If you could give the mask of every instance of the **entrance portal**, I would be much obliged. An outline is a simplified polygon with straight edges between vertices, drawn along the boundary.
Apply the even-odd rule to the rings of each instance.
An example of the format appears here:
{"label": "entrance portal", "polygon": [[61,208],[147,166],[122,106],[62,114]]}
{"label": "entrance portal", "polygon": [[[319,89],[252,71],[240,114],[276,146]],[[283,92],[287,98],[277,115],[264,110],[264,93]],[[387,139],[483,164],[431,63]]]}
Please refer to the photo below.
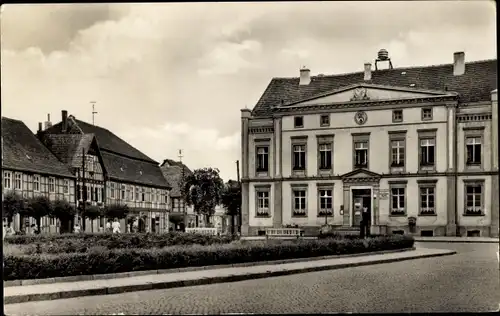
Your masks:
{"label": "entrance portal", "polygon": [[367,217],[371,219],[371,189],[352,189],[352,202],[353,208],[352,206],[353,214],[353,227],[359,227],[362,219],[362,215],[365,208],[368,213]]}

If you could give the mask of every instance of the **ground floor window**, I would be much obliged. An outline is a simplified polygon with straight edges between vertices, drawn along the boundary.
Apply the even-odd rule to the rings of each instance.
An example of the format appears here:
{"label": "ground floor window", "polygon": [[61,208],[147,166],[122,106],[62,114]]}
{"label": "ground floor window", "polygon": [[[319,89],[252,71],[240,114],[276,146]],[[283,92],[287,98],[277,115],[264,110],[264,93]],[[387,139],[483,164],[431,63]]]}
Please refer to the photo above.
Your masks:
{"label": "ground floor window", "polygon": [[333,215],[333,191],[332,189],[328,189],[324,188],[326,189],[319,189],[318,196],[319,194],[319,215],[321,216],[329,215]]}
{"label": "ground floor window", "polygon": [[484,191],[483,186],[484,182],[470,182],[465,184],[465,215],[483,215],[483,195]]}
{"label": "ground floor window", "polygon": [[293,216],[306,216],[307,214],[307,206],[306,204],[307,200],[306,195],[307,197],[307,192],[306,190],[301,188],[302,189],[293,189]]}
{"label": "ground floor window", "polygon": [[263,191],[257,191],[257,210],[256,215],[259,216],[268,216],[270,215],[269,206],[270,192],[265,190],[261,190]]}
{"label": "ground floor window", "polygon": [[435,187],[433,186],[422,186],[419,188],[420,194],[420,215],[434,215],[436,214],[435,209]]}
{"label": "ground floor window", "polygon": [[405,187],[391,187],[390,191],[391,195],[390,204],[391,202],[390,209],[391,215],[403,215],[406,213],[405,196]]}

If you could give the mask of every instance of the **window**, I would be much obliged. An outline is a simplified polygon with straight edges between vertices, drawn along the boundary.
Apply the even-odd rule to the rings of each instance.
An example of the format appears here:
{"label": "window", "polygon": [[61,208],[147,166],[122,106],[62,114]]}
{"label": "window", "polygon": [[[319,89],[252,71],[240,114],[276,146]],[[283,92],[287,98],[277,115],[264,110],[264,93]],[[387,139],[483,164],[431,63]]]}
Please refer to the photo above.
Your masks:
{"label": "window", "polygon": [[4,189],[11,189],[12,187],[12,173],[8,171],[4,172],[4,179],[3,183],[4,185]]}
{"label": "window", "polygon": [[85,163],[86,171],[90,172],[94,172],[94,168],[95,156],[91,155],[85,155]]}
{"label": "window", "polygon": [[466,161],[467,165],[480,165],[481,163],[481,137],[467,137],[466,139],[466,143],[467,159]]}
{"label": "window", "polygon": [[76,198],[77,200],[81,200],[82,198],[81,191],[81,187],[78,183],[76,187],[76,193],[77,197]]}
{"label": "window", "polygon": [[64,180],[63,184],[64,182],[63,193],[65,194],[69,194],[70,188],[70,184],[69,180]]}
{"label": "window", "polygon": [[362,142],[355,142],[355,168],[367,168],[368,164],[368,142],[364,141]]}
{"label": "window", "polygon": [[135,187],[135,201],[140,201],[140,191],[139,187]]}
{"label": "window", "polygon": [[99,202],[103,202],[103,201],[105,197],[105,189],[103,186],[100,191],[101,191],[101,193],[99,197],[98,195]]}
{"label": "window", "polygon": [[330,188],[320,188],[319,191],[319,215],[321,216],[329,215],[333,215],[333,190]]}
{"label": "window", "polygon": [[165,192],[164,197],[164,203],[166,203],[167,205],[168,201],[168,192]]}
{"label": "window", "polygon": [[15,178],[14,183],[16,191],[17,190],[22,190],[22,174],[18,173],[15,173]]}
{"label": "window", "polygon": [[416,180],[419,184],[419,198],[420,202],[419,215],[423,216],[426,215],[436,215],[435,205],[435,201],[436,183],[438,181],[432,180]]}
{"label": "window", "polygon": [[55,178],[49,178],[49,192],[53,193],[54,191],[55,193]]}
{"label": "window", "polygon": [[269,164],[269,146],[258,146],[256,152],[257,150],[257,172],[268,172]]}
{"label": "window", "polygon": [[126,187],[123,183],[121,186],[121,200],[125,200],[126,198]]}
{"label": "window", "polygon": [[421,113],[421,118],[423,121],[428,120],[432,120],[433,116],[432,108],[422,108]]}
{"label": "window", "polygon": [[403,120],[403,110],[393,110],[392,117],[392,121],[395,122],[402,122]]}
{"label": "window", "polygon": [[465,182],[465,198],[466,200],[465,215],[483,215],[483,182]]}
{"label": "window", "polygon": [[86,189],[87,194],[86,197],[86,201],[92,200],[92,190],[91,186],[87,186]]}
{"label": "window", "polygon": [[421,166],[433,166],[435,163],[435,139],[428,138],[430,139],[421,139],[420,142],[420,152],[421,156],[420,163]]}
{"label": "window", "polygon": [[156,189],[153,188],[152,191],[152,197],[151,201],[154,202],[156,202]]}
{"label": "window", "polygon": [[26,180],[27,187],[27,190],[32,190],[33,178],[33,176],[32,175],[28,175],[26,176],[27,180],[26,178],[27,182]]}
{"label": "window", "polygon": [[295,117],[294,118],[294,127],[296,128],[300,128],[304,127],[303,116],[297,116]]}
{"label": "window", "polygon": [[307,200],[306,195],[307,197],[307,191],[305,187],[301,188],[300,187],[297,187],[293,188],[293,211],[292,216],[307,216],[307,206],[306,204]]}
{"label": "window", "polygon": [[33,178],[33,189],[35,192],[39,192],[40,190],[40,176],[38,175],[34,175]]}
{"label": "window", "polygon": [[113,199],[115,198],[115,185],[114,183],[110,183],[110,198]]}
{"label": "window", "polygon": [[305,170],[306,166],[305,167],[306,159],[306,145],[293,145],[293,170]]}
{"label": "window", "polygon": [[145,188],[142,188],[142,195],[141,199],[142,197],[141,201],[144,202],[146,201],[146,192]]}
{"label": "window", "polygon": [[134,187],[132,186],[128,186],[127,189],[127,194],[128,200],[133,201],[134,199]]}
{"label": "window", "polygon": [[392,170],[401,168],[397,171],[404,171],[405,161],[405,153],[406,131],[395,131],[393,132],[389,132],[390,146],[390,167]]}
{"label": "window", "polygon": [[406,195],[405,197],[406,189],[406,181],[389,181],[390,187],[390,215],[406,215]]}
{"label": "window", "polygon": [[332,168],[332,144],[330,143],[324,143],[319,145],[319,168],[323,170],[328,170]]}
{"label": "window", "polygon": [[328,115],[321,115],[320,118],[320,126],[322,127],[326,127],[330,126],[330,116]]}
{"label": "window", "polygon": [[89,186],[90,190],[90,201],[95,201],[97,198],[95,189],[91,186]]}
{"label": "window", "polygon": [[270,190],[271,186],[269,185],[258,185],[260,186],[255,186],[256,194],[256,217],[266,217],[270,216]]}

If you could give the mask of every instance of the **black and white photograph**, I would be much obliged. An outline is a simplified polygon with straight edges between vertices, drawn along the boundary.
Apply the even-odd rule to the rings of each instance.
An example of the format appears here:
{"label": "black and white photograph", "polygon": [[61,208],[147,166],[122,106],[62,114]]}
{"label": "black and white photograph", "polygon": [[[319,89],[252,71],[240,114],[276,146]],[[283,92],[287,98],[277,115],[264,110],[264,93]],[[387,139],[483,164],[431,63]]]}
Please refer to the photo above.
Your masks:
{"label": "black and white photograph", "polygon": [[497,69],[497,7],[494,1],[237,1],[233,2],[7,3],[0,6],[1,56],[1,146],[4,315],[166,315],[408,313],[500,312],[499,217],[500,213]]}

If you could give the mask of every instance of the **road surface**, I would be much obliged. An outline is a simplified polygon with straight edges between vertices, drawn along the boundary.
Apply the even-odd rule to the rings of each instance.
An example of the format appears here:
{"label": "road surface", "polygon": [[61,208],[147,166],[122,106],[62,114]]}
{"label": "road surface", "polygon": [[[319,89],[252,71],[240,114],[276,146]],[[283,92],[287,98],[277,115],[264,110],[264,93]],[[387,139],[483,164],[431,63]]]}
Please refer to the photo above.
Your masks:
{"label": "road surface", "polygon": [[484,312],[498,310],[500,301],[499,268],[496,253],[498,249],[498,244],[450,243],[417,243],[417,246],[431,248],[454,249],[458,251],[457,255],[423,259],[359,267],[229,283],[161,290],[148,291],[111,295],[5,305],[5,315],[99,315],[116,313],[133,314],[214,314],[237,313],[294,313],[361,312],[384,313],[411,312]]}

